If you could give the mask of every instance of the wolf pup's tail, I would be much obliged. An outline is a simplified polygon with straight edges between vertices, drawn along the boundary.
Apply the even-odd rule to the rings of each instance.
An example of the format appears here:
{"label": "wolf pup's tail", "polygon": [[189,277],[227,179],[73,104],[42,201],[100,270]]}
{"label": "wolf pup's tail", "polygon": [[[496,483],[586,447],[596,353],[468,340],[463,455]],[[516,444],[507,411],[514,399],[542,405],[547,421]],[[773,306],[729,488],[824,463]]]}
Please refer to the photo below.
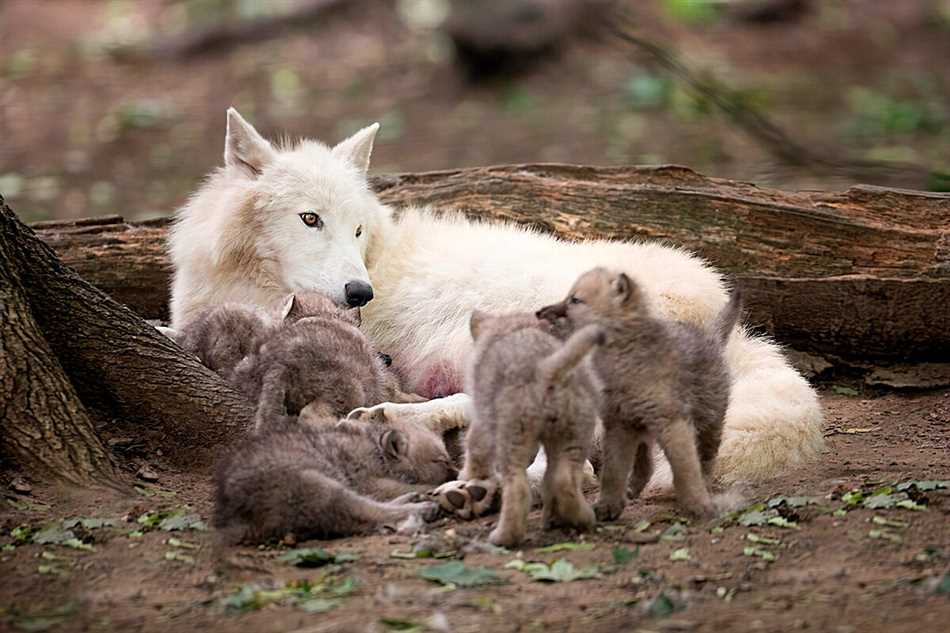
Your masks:
{"label": "wolf pup's tail", "polygon": [[713,322],[713,330],[720,341],[724,344],[728,341],[731,333],[734,329],[741,315],[743,306],[741,293],[734,283],[728,303],[726,305],[715,318]]}
{"label": "wolf pup's tail", "polygon": [[596,347],[604,344],[606,336],[603,328],[595,324],[591,324],[584,327],[572,334],[559,349],[539,362],[538,369],[541,380],[550,385],[558,384],[572,370]]}
{"label": "wolf pup's tail", "polygon": [[265,430],[273,422],[282,422],[287,414],[285,405],[286,393],[286,379],[284,367],[275,366],[268,369],[263,377],[258,406],[256,414],[254,432],[259,433]]}

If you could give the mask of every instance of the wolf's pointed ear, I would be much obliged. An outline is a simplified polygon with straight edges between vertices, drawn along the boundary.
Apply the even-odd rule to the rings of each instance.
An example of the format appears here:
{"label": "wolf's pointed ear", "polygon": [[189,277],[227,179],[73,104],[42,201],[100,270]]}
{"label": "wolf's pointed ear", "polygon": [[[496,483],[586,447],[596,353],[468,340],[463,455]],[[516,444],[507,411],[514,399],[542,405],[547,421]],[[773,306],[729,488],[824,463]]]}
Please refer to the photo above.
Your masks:
{"label": "wolf's pointed ear", "polygon": [[472,313],[470,317],[470,330],[473,340],[478,340],[485,320],[488,315],[487,314],[476,309]]}
{"label": "wolf's pointed ear", "polygon": [[387,431],[381,436],[380,443],[385,456],[391,459],[398,459],[405,456],[408,452],[408,440],[405,434],[400,431],[392,429]]}
{"label": "wolf's pointed ear", "polygon": [[364,174],[368,172],[375,137],[380,127],[380,123],[375,123],[360,130],[338,144],[332,150],[332,154],[336,157],[349,162],[358,168]]}
{"label": "wolf's pointed ear", "polygon": [[292,293],[286,297],[281,311],[280,320],[285,321],[292,317],[298,305],[297,296]]}
{"label": "wolf's pointed ear", "polygon": [[275,152],[270,143],[266,140],[233,108],[229,108],[227,112],[227,127],[224,157],[226,166],[236,168],[250,178],[256,178],[267,164],[274,158]]}
{"label": "wolf's pointed ear", "polygon": [[623,305],[628,303],[633,299],[635,299],[638,292],[637,286],[626,273],[620,273],[613,281],[611,285],[615,298],[618,304]]}

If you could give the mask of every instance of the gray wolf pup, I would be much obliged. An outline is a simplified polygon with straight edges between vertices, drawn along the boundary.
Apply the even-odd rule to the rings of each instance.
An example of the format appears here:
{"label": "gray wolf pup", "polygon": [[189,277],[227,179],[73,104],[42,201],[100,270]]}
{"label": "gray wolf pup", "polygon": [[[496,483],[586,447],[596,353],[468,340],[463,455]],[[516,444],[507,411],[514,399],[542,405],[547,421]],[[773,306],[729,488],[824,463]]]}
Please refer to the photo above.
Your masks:
{"label": "gray wolf pup", "polygon": [[602,418],[604,430],[600,496],[595,508],[599,520],[615,520],[624,510],[628,481],[631,495],[638,496],[653,474],[652,450],[654,441],[659,443],[670,464],[678,500],[690,511],[705,517],[715,513],[704,478],[709,478],[720,445],[725,414],[729,403],[731,378],[722,351],[741,314],[741,303],[738,292],[734,290],[727,305],[714,320],[711,328],[655,318],[646,304],[642,291],[626,274],[596,268],[580,276],[563,301],[539,310],[538,317],[554,322],[564,317],[571,328],[582,328],[594,323],[604,328],[606,343],[593,355],[594,365],[606,388]]}
{"label": "gray wolf pup", "polygon": [[454,477],[456,473],[438,436],[431,431],[429,441],[384,424],[326,419],[306,409],[296,422],[272,421],[246,440],[220,462],[215,475],[216,497],[214,525],[222,531],[226,542],[262,542],[291,534],[299,540],[373,533],[387,526],[395,527],[414,519],[433,520],[437,513],[437,504],[417,500],[424,491]]}
{"label": "gray wolf pup", "polygon": [[583,496],[584,465],[590,449],[599,405],[599,384],[587,359],[589,352],[603,342],[604,333],[597,325],[580,329],[563,343],[544,331],[544,325],[532,314],[492,316],[477,311],[472,314],[470,324],[475,350],[467,382],[467,391],[473,398],[474,416],[467,434],[463,480],[485,480],[500,476],[502,486],[502,507],[498,524],[489,537],[496,545],[514,545],[522,541],[526,532],[531,496],[526,470],[542,444],[547,456],[547,467],[542,484],[543,522],[545,528],[560,524],[588,530],[594,523],[594,514]]}

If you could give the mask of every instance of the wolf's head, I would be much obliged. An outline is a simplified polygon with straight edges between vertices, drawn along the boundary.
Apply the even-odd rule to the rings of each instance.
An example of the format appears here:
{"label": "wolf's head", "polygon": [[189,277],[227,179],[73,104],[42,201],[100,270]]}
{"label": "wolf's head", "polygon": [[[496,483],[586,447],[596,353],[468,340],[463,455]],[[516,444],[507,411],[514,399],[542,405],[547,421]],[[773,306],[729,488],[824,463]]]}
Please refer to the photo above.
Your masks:
{"label": "wolf's head", "polygon": [[228,223],[235,229],[231,235],[226,232],[213,238],[214,258],[218,261],[251,257],[262,261],[284,290],[293,292],[313,290],[323,292],[338,304],[356,307],[364,305],[374,297],[366,265],[371,243],[389,216],[368,187],[366,176],[378,123],[364,128],[332,148],[316,141],[306,140],[288,147],[275,147],[261,136],[234,108],[228,110],[225,150],[225,175],[236,182],[247,199],[238,222]]}

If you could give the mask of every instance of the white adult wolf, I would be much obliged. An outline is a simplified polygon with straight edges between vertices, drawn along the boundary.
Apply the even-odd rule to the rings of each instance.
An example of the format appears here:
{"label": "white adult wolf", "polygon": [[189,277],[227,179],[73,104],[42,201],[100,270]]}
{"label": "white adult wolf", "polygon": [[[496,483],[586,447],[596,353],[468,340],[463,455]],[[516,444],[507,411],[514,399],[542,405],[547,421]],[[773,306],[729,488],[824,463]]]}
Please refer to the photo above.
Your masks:
{"label": "white adult wolf", "polygon": [[[244,302],[276,307],[289,292],[318,289],[343,304],[362,305],[363,328],[380,349],[390,354],[413,390],[428,397],[457,393],[461,388],[461,374],[473,346],[468,326],[471,310],[499,313],[531,311],[560,300],[580,274],[598,265],[624,271],[637,281],[657,314],[703,325],[723,308],[728,296],[723,278],[704,260],[684,250],[660,243],[608,241],[569,242],[510,224],[471,221],[456,213],[409,208],[395,214],[370,191],[366,176],[378,123],[365,128],[332,148],[309,139],[282,148],[271,145],[233,109],[229,109],[224,166],[213,173],[179,212],[169,240],[174,272],[171,306],[173,328],[178,328],[204,307],[222,302]],[[822,446],[822,411],[815,392],[789,364],[776,344],[740,329],[731,337],[726,355],[734,383],[717,470],[726,482],[761,479],[816,456]]]}

